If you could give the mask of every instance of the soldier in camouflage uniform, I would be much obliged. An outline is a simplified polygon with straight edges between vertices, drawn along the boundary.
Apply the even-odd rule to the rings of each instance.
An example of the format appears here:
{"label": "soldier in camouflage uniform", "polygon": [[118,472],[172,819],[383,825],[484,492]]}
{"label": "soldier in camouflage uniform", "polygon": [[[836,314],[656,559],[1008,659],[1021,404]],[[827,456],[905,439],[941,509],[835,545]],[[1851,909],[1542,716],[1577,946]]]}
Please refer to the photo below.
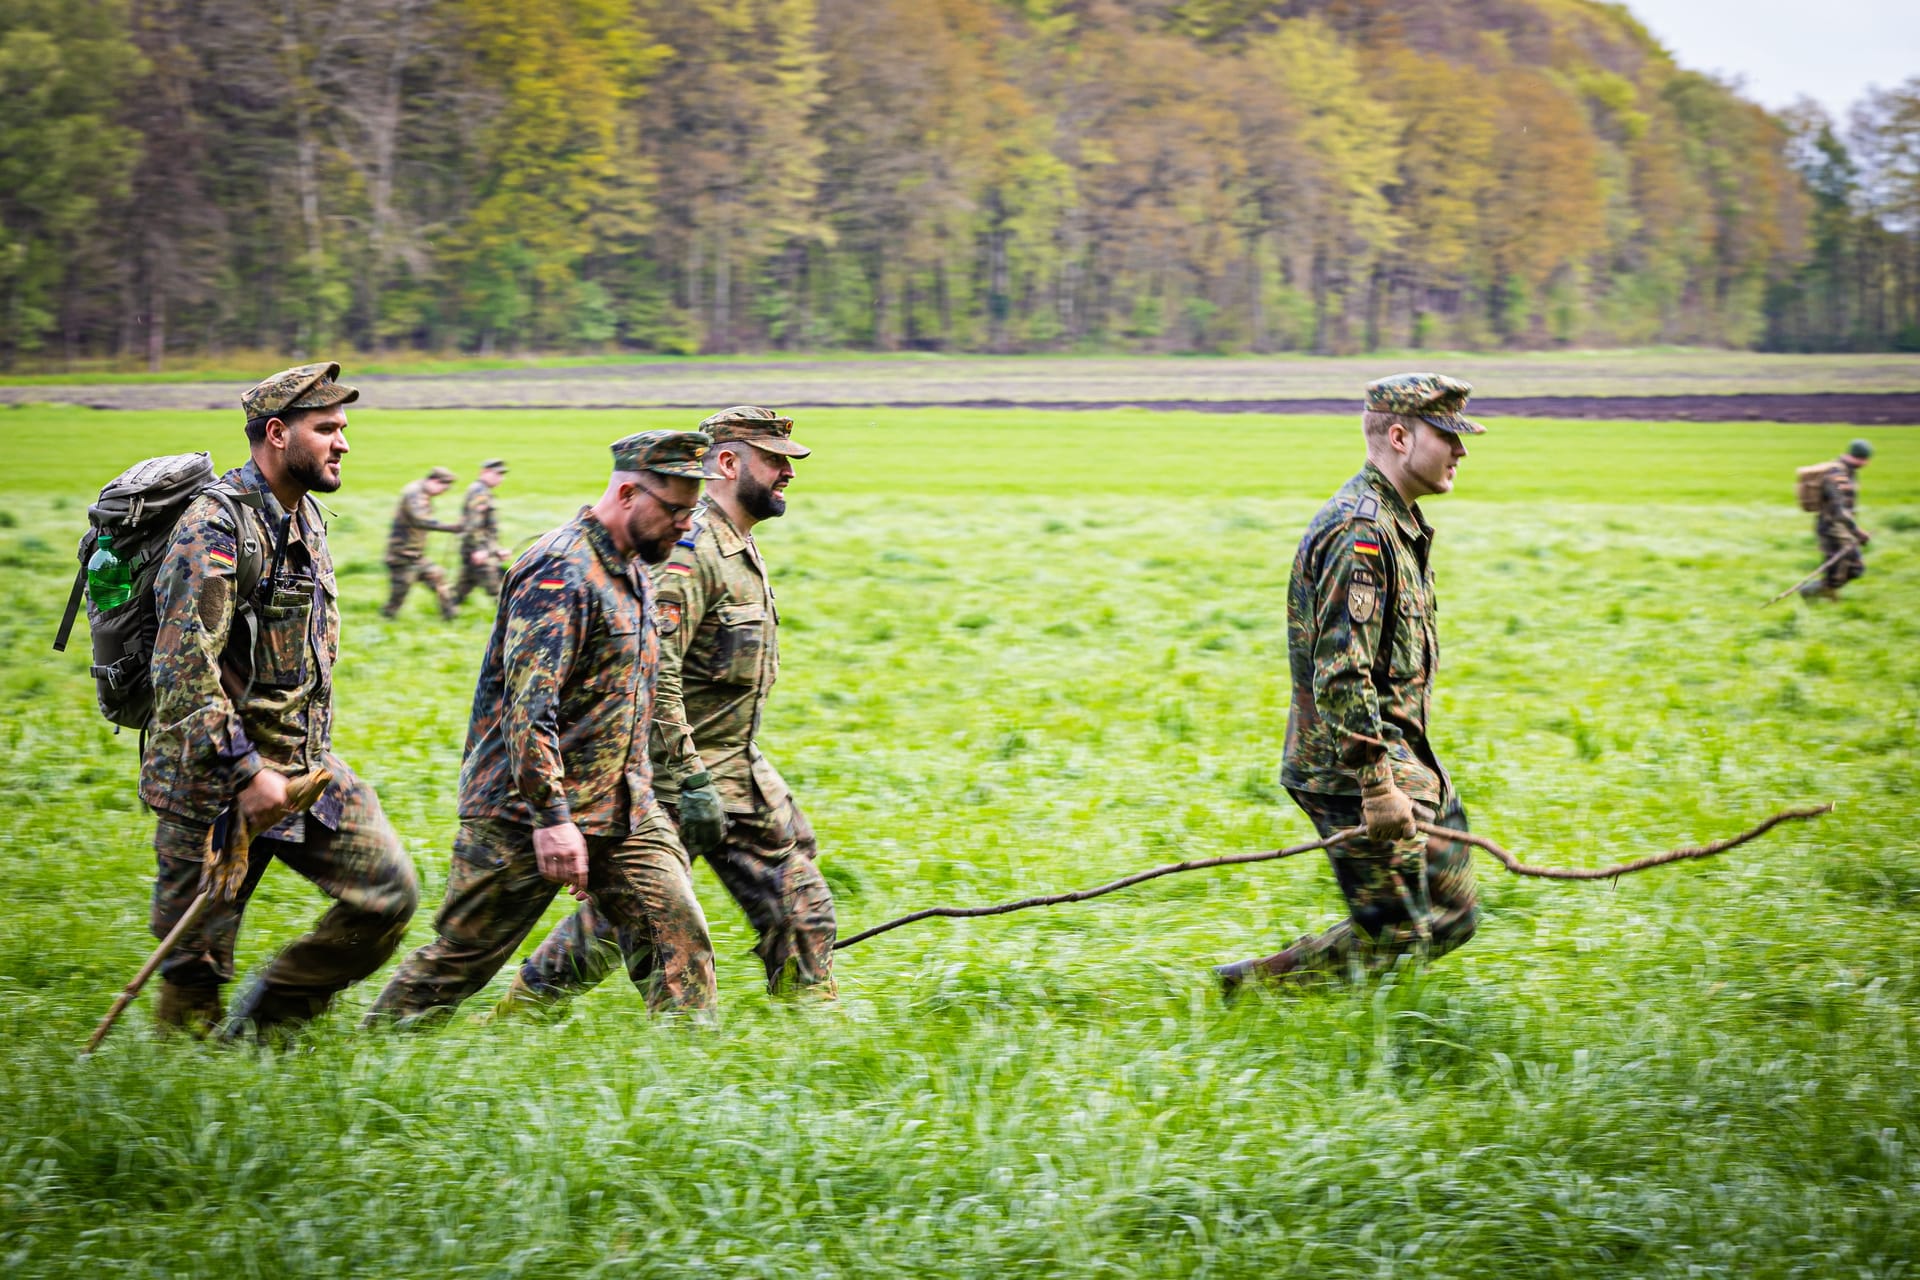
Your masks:
{"label": "soldier in camouflage uniform", "polygon": [[[691,854],[704,857],[756,930],[770,992],[799,988],[830,996],[836,925],[830,891],[818,868],[814,832],[783,779],[755,741],[778,669],[777,610],[766,567],[751,533],[757,522],[784,515],[792,462],[811,453],[792,439],[792,421],[764,408],[741,405],[711,416],[699,425],[715,440],[705,500],[691,530],[654,574],[662,640],[660,686],[651,741],[659,791]],[[523,1001],[544,1001],[589,988],[607,975],[624,949],[630,960],[638,954],[591,905],[561,923],[523,964],[501,1008]]]}
{"label": "soldier in camouflage uniform", "polygon": [[647,745],[659,663],[656,599],[643,565],[660,562],[690,525],[710,438],[697,432],[647,431],[613,445],[614,473],[600,501],[536,543],[509,571],[477,687],[460,780],[460,829],[434,940],[406,958],[368,1016],[410,1022],[456,1006],[486,984],[538,920],[561,885],[594,905],[634,943],[633,977],[651,1009],[707,1009],[715,1002],[712,954],[704,917],[692,890],[687,854],[654,795]]}
{"label": "soldier in camouflage uniform", "polygon": [[1438,663],[1437,605],[1431,563],[1433,533],[1416,499],[1451,491],[1456,464],[1467,452],[1460,437],[1484,431],[1461,414],[1472,387],[1436,374],[1404,374],[1368,385],[1363,419],[1368,462],[1315,516],[1298,548],[1288,590],[1288,632],[1292,693],[1281,780],[1322,836],[1360,826],[1364,834],[1328,850],[1336,880],[1349,905],[1349,919],[1271,956],[1216,969],[1229,995],[1250,978],[1319,980],[1388,966],[1404,952],[1444,953],[1464,943],[1475,931],[1478,909],[1468,846],[1419,834],[1415,819],[1465,831],[1466,818],[1451,780],[1428,741],[1433,679]]}
{"label": "soldier in camouflage uniform", "polygon": [[499,544],[498,522],[492,494],[506,474],[507,464],[498,458],[482,463],[478,477],[466,492],[462,508],[460,554],[461,574],[453,593],[453,604],[458,607],[475,588],[483,588],[496,600],[499,594],[502,569],[509,556]]}
{"label": "soldier in camouflage uniform", "polygon": [[1837,598],[1841,588],[1864,574],[1863,548],[1871,538],[1858,524],[1855,515],[1857,500],[1857,473],[1868,464],[1873,451],[1866,440],[1854,440],[1844,454],[1830,464],[1821,484],[1815,530],[1822,561],[1833,560],[1827,567],[1819,584],[1803,588],[1803,594],[1832,600]]}
{"label": "soldier in camouflage uniform", "polygon": [[431,499],[445,492],[457,478],[450,469],[437,465],[423,478],[405,485],[396,507],[389,537],[385,562],[390,574],[390,597],[382,612],[388,620],[397,616],[415,580],[425,581],[436,595],[444,621],[455,617],[454,603],[443,569],[425,555],[429,532],[462,533],[463,525],[434,520]]}
{"label": "soldier in camouflage uniform", "polygon": [[[347,405],[359,392],[338,382],[339,365],[319,362],[287,370],[259,383],[242,397],[252,460],[221,480],[238,498],[243,528],[214,497],[198,497],[183,514],[155,581],[158,628],[152,659],[153,727],[143,754],[139,794],[158,815],[151,931],[165,937],[198,894],[216,820],[224,813],[267,831],[252,843],[247,876],[235,902],[215,902],[162,965],[157,1014],[161,1026],[203,1032],[222,1019],[220,988],[232,979],[234,944],[246,903],[270,861],[278,858],[321,889],[333,904],[312,931],[269,960],[234,1007],[230,1035],[296,1024],[322,1011],[337,991],[375,971],[395,949],[418,902],[415,872],[383,814],[377,795],[330,750],[332,677],[340,637],[335,576],[320,508],[307,494],[339,489]],[[322,766],[332,772],[332,783],[308,814],[288,814],[287,782]],[[236,625],[237,569],[244,543],[247,560],[264,566],[247,604],[249,620]]]}

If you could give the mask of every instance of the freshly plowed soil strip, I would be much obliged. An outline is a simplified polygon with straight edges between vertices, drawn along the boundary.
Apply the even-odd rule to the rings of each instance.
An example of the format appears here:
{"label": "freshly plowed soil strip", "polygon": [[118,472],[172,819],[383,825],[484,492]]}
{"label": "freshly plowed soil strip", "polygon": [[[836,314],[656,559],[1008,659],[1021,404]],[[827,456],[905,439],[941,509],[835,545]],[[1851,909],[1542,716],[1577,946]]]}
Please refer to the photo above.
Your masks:
{"label": "freshly plowed soil strip", "polygon": [[[1920,393],[1873,394],[1832,393],[1705,396],[1473,398],[1469,416],[1568,419],[1820,423],[1920,425]],[[1025,401],[985,399],[945,402],[937,406],[920,403],[788,406],[796,408],[925,407],[1045,410],[1107,410],[1129,408],[1146,410],[1287,415],[1337,415],[1357,412],[1358,400],[1315,399],[1283,400]]]}

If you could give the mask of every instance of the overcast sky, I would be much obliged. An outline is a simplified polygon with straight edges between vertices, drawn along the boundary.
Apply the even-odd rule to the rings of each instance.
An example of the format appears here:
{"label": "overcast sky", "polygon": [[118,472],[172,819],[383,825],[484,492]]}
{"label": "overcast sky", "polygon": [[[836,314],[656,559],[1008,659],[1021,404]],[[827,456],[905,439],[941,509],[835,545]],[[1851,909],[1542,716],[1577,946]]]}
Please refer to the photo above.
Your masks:
{"label": "overcast sky", "polygon": [[1627,0],[1628,7],[1687,68],[1744,80],[1747,96],[1771,108],[1784,107],[1803,94],[1816,99],[1842,124],[1850,107],[1873,83],[1887,89],[1920,74],[1920,0]]}

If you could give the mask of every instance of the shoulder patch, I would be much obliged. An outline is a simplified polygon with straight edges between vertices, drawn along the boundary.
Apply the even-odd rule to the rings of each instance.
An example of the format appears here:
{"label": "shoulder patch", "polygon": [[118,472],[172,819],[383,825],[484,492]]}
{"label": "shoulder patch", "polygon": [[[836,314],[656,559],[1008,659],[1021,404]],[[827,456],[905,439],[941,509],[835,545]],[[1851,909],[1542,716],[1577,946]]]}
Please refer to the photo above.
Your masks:
{"label": "shoulder patch", "polygon": [[681,602],[677,600],[658,599],[656,603],[657,613],[657,631],[663,638],[677,633],[683,618],[683,607]]}

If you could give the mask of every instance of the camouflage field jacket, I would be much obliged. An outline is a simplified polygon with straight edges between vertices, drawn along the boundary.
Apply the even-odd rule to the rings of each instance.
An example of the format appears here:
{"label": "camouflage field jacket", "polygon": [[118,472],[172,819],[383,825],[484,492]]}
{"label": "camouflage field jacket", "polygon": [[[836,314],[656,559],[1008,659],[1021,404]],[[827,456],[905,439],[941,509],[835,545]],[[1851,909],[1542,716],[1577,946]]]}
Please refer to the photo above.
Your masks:
{"label": "camouflage field jacket", "polygon": [[462,525],[435,521],[431,505],[432,497],[426,491],[426,480],[414,480],[404,487],[395,511],[389,535],[385,561],[390,566],[400,565],[419,560],[425,553],[428,535],[432,532],[462,532]]}
{"label": "camouflage field jacket", "polygon": [[653,571],[661,641],[659,693],[652,728],[652,753],[663,798],[677,797],[679,781],[703,768],[709,770],[729,812],[752,812],[756,781],[765,803],[776,803],[787,794],[784,783],[755,743],[767,700],[778,675],[777,609],[766,566],[751,535],[739,532],[721,507],[707,499],[668,560]]}
{"label": "camouflage field jacket", "polygon": [[[252,461],[223,477],[223,482],[249,497],[239,508],[248,527],[235,529],[225,507],[211,497],[197,498],[182,515],[154,583],[158,624],[151,671],[155,694],[152,730],[143,757],[140,794],[149,807],[199,822],[211,822],[255,773],[267,766],[294,777],[314,769],[330,747],[332,674],[340,642],[335,575],[319,510],[309,498],[291,520]],[[254,540],[263,567],[259,584],[250,599],[252,624],[236,625],[236,570],[242,538]],[[339,781],[312,811],[329,828],[338,823]],[[299,839],[298,821],[277,836]]]}
{"label": "camouflage field jacket", "polygon": [[1447,782],[1427,740],[1433,680],[1438,661],[1437,604],[1430,563],[1433,532],[1416,506],[1406,505],[1383,473],[1369,462],[1313,518],[1294,558],[1288,594],[1288,639],[1292,692],[1281,781],[1288,788],[1330,794],[1358,794],[1364,782],[1389,771],[1400,787],[1417,800],[1437,803]]}
{"label": "camouflage field jacket", "polygon": [[635,830],[655,804],[646,742],[660,659],[651,583],[638,564],[621,556],[606,528],[584,508],[574,520],[543,537],[509,569],[477,684],[460,780],[459,817],[502,819],[539,828],[575,822],[584,834],[624,836]]}

